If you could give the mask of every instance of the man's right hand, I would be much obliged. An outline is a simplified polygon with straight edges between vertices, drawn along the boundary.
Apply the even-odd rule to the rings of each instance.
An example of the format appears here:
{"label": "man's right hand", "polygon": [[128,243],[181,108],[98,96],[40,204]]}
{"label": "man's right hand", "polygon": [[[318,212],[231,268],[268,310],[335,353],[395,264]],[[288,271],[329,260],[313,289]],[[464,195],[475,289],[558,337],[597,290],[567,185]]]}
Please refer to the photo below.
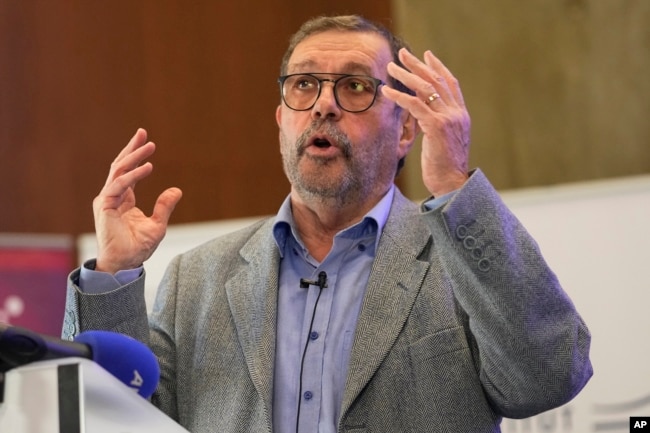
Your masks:
{"label": "man's right hand", "polygon": [[136,184],[152,172],[153,168],[151,162],[141,163],[155,152],[155,144],[147,141],[147,132],[143,129],[139,129],[134,136],[113,162],[105,185],[93,202],[95,225],[98,247],[96,266],[95,270],[114,274],[119,271],[138,267],[151,256],[165,235],[169,217],[183,194],[179,188],[170,188],[161,193],[157,199],[151,216],[147,217],[136,205],[134,189]]}

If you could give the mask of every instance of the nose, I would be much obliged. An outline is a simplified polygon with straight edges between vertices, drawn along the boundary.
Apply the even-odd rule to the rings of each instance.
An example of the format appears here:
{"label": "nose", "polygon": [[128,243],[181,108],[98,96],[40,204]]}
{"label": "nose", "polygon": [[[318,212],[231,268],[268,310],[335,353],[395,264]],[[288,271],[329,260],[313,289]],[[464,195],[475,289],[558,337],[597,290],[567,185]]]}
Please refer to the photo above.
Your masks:
{"label": "nose", "polygon": [[321,84],[321,91],[311,111],[311,115],[313,119],[321,119],[325,118],[332,119],[336,119],[340,118],[342,110],[338,105],[334,93],[334,83],[326,81],[322,81]]}

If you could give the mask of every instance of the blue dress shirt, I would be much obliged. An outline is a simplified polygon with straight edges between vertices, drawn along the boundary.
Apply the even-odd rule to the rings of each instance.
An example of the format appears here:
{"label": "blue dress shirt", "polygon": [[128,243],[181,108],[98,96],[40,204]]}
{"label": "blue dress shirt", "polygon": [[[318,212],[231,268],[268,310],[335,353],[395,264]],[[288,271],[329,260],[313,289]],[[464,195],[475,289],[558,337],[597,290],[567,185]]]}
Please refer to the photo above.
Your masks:
{"label": "blue dress shirt", "polygon": [[[375,207],[358,223],[336,234],[331,250],[322,262],[315,260],[305,248],[294,226],[289,197],[285,200],[276,218],[273,232],[281,257],[278,303],[275,369],[274,373],[273,426],[276,433],[295,433],[298,422],[300,432],[314,432],[325,433],[336,432],[345,385],[348,363],[357,321],[380,235],[387,219],[394,193],[394,186]],[[300,278],[317,280],[320,271],[327,273],[327,287],[322,289],[316,285],[300,288]]]}

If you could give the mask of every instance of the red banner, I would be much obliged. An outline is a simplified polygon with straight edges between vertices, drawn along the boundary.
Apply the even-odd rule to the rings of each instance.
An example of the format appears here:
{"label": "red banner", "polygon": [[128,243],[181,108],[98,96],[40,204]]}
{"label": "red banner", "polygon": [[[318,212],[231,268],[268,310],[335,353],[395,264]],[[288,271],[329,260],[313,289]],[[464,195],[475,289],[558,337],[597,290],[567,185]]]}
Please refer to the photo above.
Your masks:
{"label": "red banner", "polygon": [[64,236],[32,235],[15,235],[0,235],[0,321],[15,326],[21,326],[40,333],[55,336],[60,336],[64,311],[66,284],[66,278],[72,267],[73,259],[73,251],[71,238]]}

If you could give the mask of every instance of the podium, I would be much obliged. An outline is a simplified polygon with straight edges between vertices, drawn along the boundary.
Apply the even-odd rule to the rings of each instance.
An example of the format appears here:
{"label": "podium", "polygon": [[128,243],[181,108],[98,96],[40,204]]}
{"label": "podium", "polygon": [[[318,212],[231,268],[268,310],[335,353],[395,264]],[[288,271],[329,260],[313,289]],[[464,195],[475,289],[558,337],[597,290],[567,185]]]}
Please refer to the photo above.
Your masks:
{"label": "podium", "polygon": [[132,389],[121,382],[97,364],[89,360],[81,358],[67,358],[32,363],[8,371],[5,375],[4,401],[0,405],[0,433],[143,433],[147,432],[164,433],[190,433],[183,428]]}

